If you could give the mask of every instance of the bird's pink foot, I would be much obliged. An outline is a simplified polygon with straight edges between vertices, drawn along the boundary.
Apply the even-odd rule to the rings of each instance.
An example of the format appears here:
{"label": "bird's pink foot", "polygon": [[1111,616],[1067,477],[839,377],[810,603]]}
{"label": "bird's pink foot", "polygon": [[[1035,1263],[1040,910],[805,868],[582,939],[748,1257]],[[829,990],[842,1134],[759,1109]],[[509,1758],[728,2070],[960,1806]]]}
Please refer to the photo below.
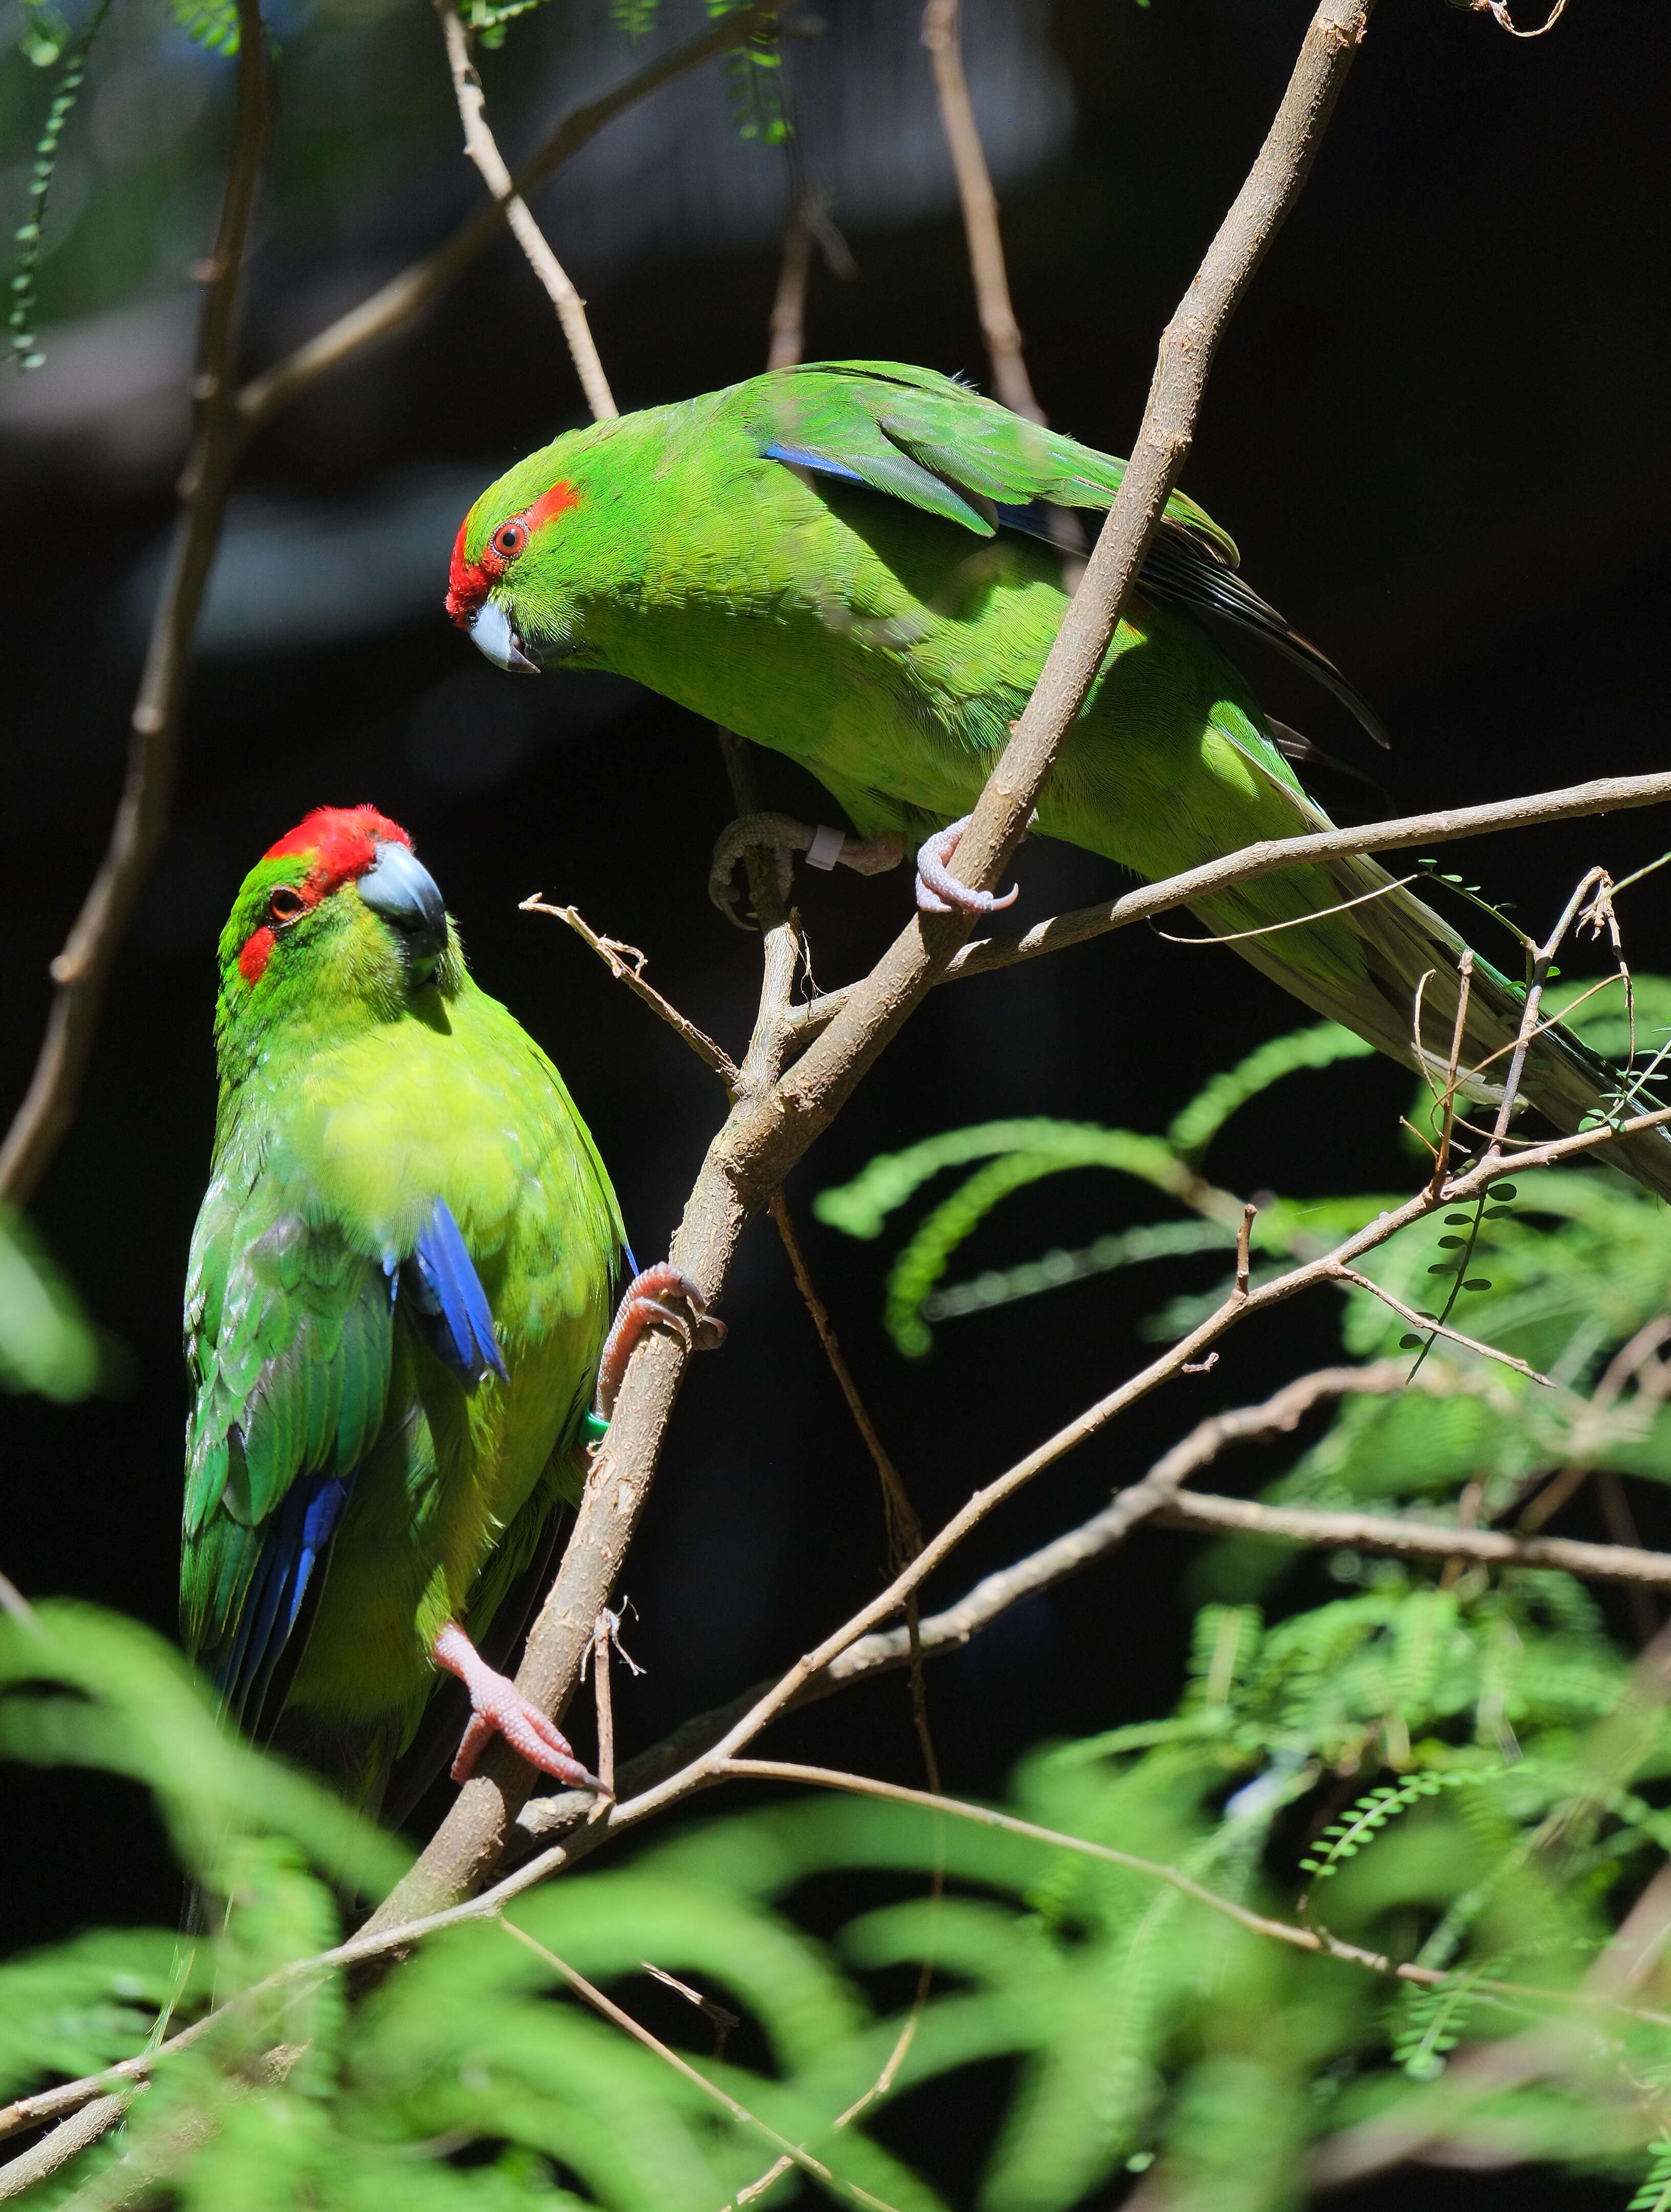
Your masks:
{"label": "bird's pink foot", "polygon": [[934,914],[990,912],[1010,907],[1018,896],[1018,885],[1002,895],[969,887],[948,873],[948,866],[972,817],[966,816],[930,836],[921,847],[917,857],[916,904],[920,911]]}
{"label": "bird's pink foot", "polygon": [[460,1783],[467,1779],[492,1736],[500,1735],[526,1761],[571,1786],[585,1786],[602,1792],[605,1785],[574,1757],[570,1745],[550,1717],[521,1695],[512,1680],[487,1665],[458,1622],[448,1622],[431,1649],[436,1662],[465,1682],[473,1711],[452,1768],[452,1779]]}
{"label": "bird's pink foot", "polygon": [[[709,1314],[699,1288],[686,1273],[666,1261],[636,1274],[623,1295],[600,1358],[594,1405],[596,1418],[609,1420],[632,1353],[646,1331],[658,1323],[671,1328],[690,1350],[715,1349],[725,1340],[726,1325]],[[666,1302],[671,1297],[688,1308],[688,1316]]]}

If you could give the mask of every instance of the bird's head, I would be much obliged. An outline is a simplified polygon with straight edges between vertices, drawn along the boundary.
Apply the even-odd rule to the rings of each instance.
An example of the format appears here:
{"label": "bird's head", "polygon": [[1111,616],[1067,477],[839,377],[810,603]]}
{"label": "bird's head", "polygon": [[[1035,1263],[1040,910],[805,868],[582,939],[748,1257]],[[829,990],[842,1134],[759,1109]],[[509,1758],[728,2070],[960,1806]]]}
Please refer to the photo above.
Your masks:
{"label": "bird's head", "polygon": [[496,666],[515,672],[535,673],[555,660],[575,658],[582,645],[579,599],[611,573],[621,554],[620,507],[623,486],[596,464],[598,452],[622,427],[619,418],[569,433],[518,465],[481,495],[459,527],[452,557],[447,612]]}
{"label": "bird's head", "polygon": [[392,1018],[432,987],[447,991],[462,969],[456,942],[438,885],[414,854],[409,833],[368,805],[350,808],[318,807],[269,849],[243,883],[220,944],[222,1008],[229,1018],[291,1003],[304,994],[314,1007],[323,1000]]}

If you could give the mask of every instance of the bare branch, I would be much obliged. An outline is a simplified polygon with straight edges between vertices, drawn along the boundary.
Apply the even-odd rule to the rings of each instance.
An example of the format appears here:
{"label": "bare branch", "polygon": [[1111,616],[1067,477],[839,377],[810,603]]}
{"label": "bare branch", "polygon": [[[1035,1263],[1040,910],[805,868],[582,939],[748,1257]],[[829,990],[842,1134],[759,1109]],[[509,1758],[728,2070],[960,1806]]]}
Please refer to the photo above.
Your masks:
{"label": "bare branch", "polygon": [[961,0],[928,0],[922,16],[921,41],[929,52],[941,116],[955,170],[979,318],[998,398],[1014,412],[1042,426],[1047,418],[1034,393],[1025,365],[1022,337],[1011,299],[996,198],[974,112],[963,60],[960,21]]}
{"label": "bare branch", "polygon": [[1492,1565],[1559,1571],[1592,1581],[1671,1589],[1671,1554],[1619,1545],[1604,1545],[1556,1537],[1516,1537],[1498,1530],[1418,1522],[1372,1514],[1282,1507],[1194,1492],[1181,1492],[1158,1508],[1155,1517],[1170,1526],[1196,1530],[1264,1535],[1308,1546],[1364,1551],[1383,1556],[1447,1559],[1454,1557]]}
{"label": "bare branch", "polygon": [[[1394,1978],[1431,1988],[1449,1980],[1450,1971],[1401,1962],[1346,1942],[1322,1929],[1299,1926],[1261,1915],[1207,1888],[1179,1869],[1031,1823],[991,1808],[836,1770],[790,1762],[739,1759],[727,1761],[723,1771],[730,1778],[794,1782],[916,1806],[1121,1867],[1163,1883],[1197,1903],[1232,1920],[1251,1933]],[[1617,2003],[1610,1996],[1586,1991],[1575,1992],[1482,1978],[1473,1985],[1482,1990],[1560,2005],[1587,2001],[1657,2025],[1671,2025],[1671,2016]]]}
{"label": "bare branch", "polygon": [[726,2112],[731,2119],[748,2128],[780,2149],[785,2160],[798,2166],[831,2189],[875,2212],[892,2212],[892,2209],[868,2191],[836,2176],[823,2163],[775,2130],[660,2040],[579,1972],[512,1921],[501,1918],[505,1932],[544,1962],[592,2008],[653,2054]]}
{"label": "bare branch", "polygon": [[270,64],[259,0],[237,0],[239,28],[234,137],[213,254],[206,264],[193,392],[196,418],[191,455],[179,483],[180,509],[134,707],[125,787],[103,861],[51,972],[57,987],[36,1067],[0,1152],[0,1196],[21,1204],[30,1198],[74,1116],[119,939],[163,838],[177,775],[179,726],[195,631],[239,441],[234,386],[238,308],[256,191],[270,125]]}
{"label": "bare branch", "polygon": [[[325,375],[410,321],[448,290],[499,233],[507,211],[497,201],[474,212],[442,245],[411,264],[282,361],[251,380],[238,395],[238,415],[246,434],[270,420]],[[607,92],[568,111],[511,179],[516,197],[525,200],[615,118],[695,67],[774,28],[786,0],[753,0],[755,3],[725,16],[695,38],[647,63]]]}
{"label": "bare branch", "polygon": [[563,921],[599,957],[617,980],[623,983],[682,1039],[697,1057],[730,1086],[736,1085],[738,1069],[725,1050],[650,985],[642,975],[647,957],[635,947],[594,932],[574,906],[556,907],[535,895],[520,902],[520,911],[542,914]]}
{"label": "bare branch", "polygon": [[803,193],[798,188],[793,193],[786,222],[778,280],[769,319],[769,337],[767,367],[769,371],[798,365],[804,356],[805,312],[814,243],[812,229]]}
{"label": "bare branch", "polygon": [[1555,1388],[1551,1377],[1531,1367],[1529,1364],[1482,1340],[1475,1340],[1413,1309],[1373,1279],[1346,1266],[1330,1270],[1334,1278],[1372,1294],[1418,1331],[1443,1337],[1482,1356],[1498,1362],[1543,1386]]}
{"label": "bare branch", "polygon": [[486,120],[483,89],[470,55],[470,40],[453,0],[434,0],[442,27],[455,97],[465,133],[465,148],[554,307],[593,419],[613,418],[618,414],[589,326],[582,301],[518,191]]}
{"label": "bare branch", "polygon": [[[1072,946],[1286,868],[1330,859],[1407,848],[1671,801],[1671,773],[1607,778],[1540,793],[1253,844],[1169,878],[1038,923],[1018,938],[975,939],[945,963],[945,980],[983,973]],[[794,1017],[799,1031],[810,1036],[828,1026],[850,1003],[852,986],[809,1001]]]}

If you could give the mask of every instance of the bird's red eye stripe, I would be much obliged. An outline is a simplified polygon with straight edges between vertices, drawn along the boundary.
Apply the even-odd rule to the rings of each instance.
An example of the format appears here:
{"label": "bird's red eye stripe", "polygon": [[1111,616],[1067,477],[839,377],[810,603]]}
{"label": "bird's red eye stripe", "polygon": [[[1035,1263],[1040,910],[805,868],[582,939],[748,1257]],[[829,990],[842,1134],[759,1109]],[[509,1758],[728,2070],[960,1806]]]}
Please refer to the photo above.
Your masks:
{"label": "bird's red eye stripe", "polygon": [[467,627],[495,583],[537,532],[580,501],[574,484],[562,479],[551,486],[519,515],[507,518],[496,526],[474,562],[465,557],[470,517],[460,526],[453,550],[447,606],[448,616],[462,627]]}

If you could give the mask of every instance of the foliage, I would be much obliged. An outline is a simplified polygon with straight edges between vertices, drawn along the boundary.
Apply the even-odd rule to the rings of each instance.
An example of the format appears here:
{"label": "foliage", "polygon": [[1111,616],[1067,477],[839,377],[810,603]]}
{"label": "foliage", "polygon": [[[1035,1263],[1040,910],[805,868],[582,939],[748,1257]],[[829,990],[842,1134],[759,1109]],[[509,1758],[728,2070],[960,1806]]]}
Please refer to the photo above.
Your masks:
{"label": "foliage", "polygon": [[[1649,1800],[1671,1774],[1671,1730],[1657,1680],[1636,1676],[1577,1587],[1554,1575],[1448,1589],[1400,1576],[1270,1626],[1255,1607],[1204,1607],[1183,1696],[1170,1717],[1030,1753],[1013,1779],[1012,1809],[1043,1829],[1170,1867],[1224,1899],[1416,1962],[1431,1978],[1418,1987],[1271,1939],[1138,1868],[909,1806],[846,1796],[779,1803],[704,1822],[614,1868],[582,1870],[516,1899],[506,1914],[532,1947],[494,1921],[451,1927],[366,1991],[328,1969],[293,1970],[336,1940],[339,1888],[387,1881],[399,1855],[314,1785],[222,1735],[172,1655],[130,1624],[64,1605],[0,1627],[0,1752],[101,1764],[149,1783],[188,1869],[231,1900],[214,1939],[103,1929],[0,1966],[0,2094],[111,2063],[209,2010],[214,1991],[266,1986],[159,2067],[119,2130],[25,2201],[332,2208],[585,2205],[714,2212],[793,2142],[825,2166],[827,2196],[929,2212],[945,2201],[866,2130],[878,2113],[972,2067],[1005,2063],[1013,2087],[993,2113],[978,2198],[982,2212],[1068,2212],[1121,2171],[1157,2163],[1167,2203],[1258,2212],[1291,2202],[1303,2163],[1364,2123],[1437,2121],[1504,2148],[1657,2186],[1670,2121],[1663,2015],[1565,2008],[1662,1850],[1669,1822]],[[752,2118],[739,2123],[670,2065],[562,1989],[562,1960],[641,2015],[653,2002],[647,1959],[741,2012],[744,2057],[715,2053],[691,2010],[687,2059]],[[1576,2038],[1572,2067],[1508,2092],[1457,2058],[1555,2021]],[[838,2128],[898,2051],[920,1962],[935,1978],[884,2098]],[[826,1928],[832,1876],[842,1924],[820,1941],[799,1924],[807,1909]],[[1318,1916],[1316,1871],[1328,1863],[1327,1923]]]}
{"label": "foliage", "polygon": [[[307,1778],[227,1734],[173,1652],[131,1623],[64,1602],[0,1621],[0,1757],[96,1767],[148,1787],[183,1869],[210,1899],[212,1936],[99,1928],[0,1966],[0,2095],[110,2065],[200,2020],[204,2033],[160,2060],[116,2132],[35,2186],[26,2203],[280,2208],[602,2206],[625,2212],[717,2212],[794,2145],[816,2167],[772,2187],[907,2211],[1071,2212],[1153,2167],[1152,2192],[1177,2212],[1277,2212],[1364,2146],[1443,2136],[1466,2155],[1552,2162],[1609,2184],[1609,2202],[1667,2212],[1671,2043],[1656,1946],[1622,1986],[1613,1935],[1671,1847],[1671,1719],[1662,1670],[1625,1656],[1584,1589],[1557,1573],[1429,1571],[1337,1553],[1334,1595],[1275,1604],[1292,1547],[1217,1545],[1197,1565],[1200,1604],[1184,1690],[1171,1714],[1029,1753],[1006,1802],[1033,1833],[856,1794],[767,1803],[649,1840],[629,1863],[583,1866],[515,1899],[499,1919],[451,1925],[364,1987],[319,1960],[340,1936],[344,1901],[386,1889],[405,1853]],[[1345,1399],[1267,1493],[1382,1512],[1505,1514],[1561,1468],[1671,1479],[1670,1388],[1651,1331],[1623,1364],[1618,1349],[1671,1303],[1671,1231],[1632,1185],[1595,1169],[1535,1176],[1468,1235],[1492,1244],[1490,1287],[1467,1291],[1480,1330],[1557,1376],[1553,1391],[1438,1342],[1412,1389]],[[1068,1164],[1111,1167],[1188,1210],[1126,1259],[1194,1251],[1231,1236],[1240,1204],[1201,1176],[1200,1159],[1236,1106],[1292,1068],[1328,1066],[1338,1039],[1314,1028],[1250,1058],[1180,1114],[1165,1139],[1039,1121],[981,1125],[889,1157],[821,1205],[825,1218],[866,1235],[948,1165],[974,1171],[914,1238],[921,1285],[1004,1193]],[[981,2112],[979,2188],[952,2198],[897,2154],[890,2116],[941,2083]],[[1291,1255],[1379,1207],[1367,1197],[1262,1209],[1261,1261]],[[1434,1222],[1373,1255],[1380,1278],[1413,1303],[1448,1252]],[[1403,1323],[1361,1292],[1343,1309],[1348,1352],[1366,1361],[1396,1352]],[[645,1977],[649,1962],[741,2015],[733,2042]],[[674,2046],[648,2048],[587,2005],[569,1974],[585,1975]],[[1640,993],[1641,1049],[1652,1052],[1656,995]]]}
{"label": "foliage", "polygon": [[0,1203],[0,1390],[34,1392],[66,1403],[84,1397],[97,1389],[111,1361],[108,1346],[89,1323],[73,1290],[27,1218],[15,1208]]}

